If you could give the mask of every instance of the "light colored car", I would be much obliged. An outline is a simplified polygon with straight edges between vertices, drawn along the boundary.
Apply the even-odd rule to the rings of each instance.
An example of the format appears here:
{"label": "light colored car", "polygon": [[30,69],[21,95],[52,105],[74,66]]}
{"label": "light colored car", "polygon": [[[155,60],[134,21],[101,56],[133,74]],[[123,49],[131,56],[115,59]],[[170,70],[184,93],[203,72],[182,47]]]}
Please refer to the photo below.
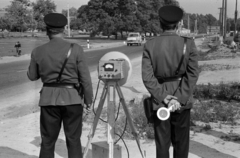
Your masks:
{"label": "light colored car", "polygon": [[131,46],[133,44],[141,45],[142,43],[142,38],[140,33],[138,33],[132,32],[134,33],[129,33],[127,39],[127,46]]}

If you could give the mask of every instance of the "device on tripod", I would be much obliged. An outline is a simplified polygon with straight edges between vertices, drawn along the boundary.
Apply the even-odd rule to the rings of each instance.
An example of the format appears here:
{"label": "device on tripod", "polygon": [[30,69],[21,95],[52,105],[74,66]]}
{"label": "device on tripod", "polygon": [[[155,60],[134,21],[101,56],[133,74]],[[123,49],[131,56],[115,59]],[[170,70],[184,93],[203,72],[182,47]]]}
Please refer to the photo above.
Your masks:
{"label": "device on tripod", "polygon": [[130,128],[138,146],[140,152],[142,156],[142,158],[144,158],[144,156],[141,149],[140,144],[137,133],[131,118],[123,94],[120,87],[121,86],[127,82],[127,81],[130,77],[132,70],[132,68],[131,63],[129,59],[125,54],[118,52],[109,52],[102,57],[99,62],[98,70],[99,74],[98,76],[100,80],[102,80],[105,84],[103,90],[96,113],[92,126],[88,136],[88,141],[86,146],[84,150],[83,157],[86,158],[87,152],[88,152],[89,146],[94,136],[96,129],[103,107],[106,97],[108,94],[107,114],[108,124],[108,128],[107,132],[109,149],[109,158],[113,158],[114,154],[114,138],[115,132],[114,134],[115,118],[115,101],[116,93],[115,93],[117,90],[118,95],[129,124]]}

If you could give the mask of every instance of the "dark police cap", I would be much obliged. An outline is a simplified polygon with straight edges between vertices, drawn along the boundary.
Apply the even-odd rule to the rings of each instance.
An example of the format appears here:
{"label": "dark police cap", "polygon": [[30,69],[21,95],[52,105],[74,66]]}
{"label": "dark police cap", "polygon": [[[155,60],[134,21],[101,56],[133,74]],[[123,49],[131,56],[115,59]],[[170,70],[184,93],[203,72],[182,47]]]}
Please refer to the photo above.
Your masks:
{"label": "dark police cap", "polygon": [[44,21],[48,27],[55,28],[63,28],[67,23],[67,19],[63,14],[57,13],[50,13],[48,14],[44,17]]}
{"label": "dark police cap", "polygon": [[180,7],[172,5],[168,5],[161,7],[159,10],[159,14],[160,22],[166,25],[168,25],[177,24],[183,17],[183,11]]}

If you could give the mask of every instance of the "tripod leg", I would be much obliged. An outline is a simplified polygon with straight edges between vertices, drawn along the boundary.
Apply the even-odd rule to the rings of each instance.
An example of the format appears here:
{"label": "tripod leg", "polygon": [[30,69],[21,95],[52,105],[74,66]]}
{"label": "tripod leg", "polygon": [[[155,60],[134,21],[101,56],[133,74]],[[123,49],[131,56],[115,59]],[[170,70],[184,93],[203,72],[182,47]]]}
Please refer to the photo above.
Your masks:
{"label": "tripod leg", "polygon": [[86,146],[84,150],[83,157],[84,158],[86,158],[87,153],[89,148],[90,142],[91,144],[92,139],[94,136],[95,132],[98,122],[98,121],[100,117],[101,112],[104,104],[107,93],[107,85],[105,85],[101,96],[97,111],[96,112],[96,116],[94,118],[93,124],[88,136],[88,141]]}
{"label": "tripod leg", "polygon": [[116,85],[116,88],[121,102],[125,113],[130,127],[132,131],[133,136],[134,136],[138,146],[139,150],[141,154],[142,158],[144,158],[144,156],[140,146],[140,141],[139,143],[138,135],[133,123],[131,118],[130,113],[128,110],[126,103],[121,90],[119,85]]}

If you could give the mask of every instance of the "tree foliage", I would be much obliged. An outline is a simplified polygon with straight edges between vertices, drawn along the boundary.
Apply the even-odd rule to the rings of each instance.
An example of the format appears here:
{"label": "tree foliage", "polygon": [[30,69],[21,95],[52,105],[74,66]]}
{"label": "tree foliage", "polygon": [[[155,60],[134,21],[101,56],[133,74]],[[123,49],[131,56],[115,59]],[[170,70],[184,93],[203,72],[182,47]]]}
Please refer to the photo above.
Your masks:
{"label": "tree foliage", "polygon": [[[77,11],[78,11],[76,8],[72,7],[69,9],[69,16],[71,17],[75,17],[73,18],[77,17],[78,13]],[[66,16],[67,18],[68,14],[68,10],[66,9],[67,10],[63,9],[62,12],[62,14]]]}
{"label": "tree foliage", "polygon": [[140,32],[145,32],[143,33],[150,32],[156,34],[161,31],[159,23],[158,12],[159,8],[164,5],[179,5],[178,1],[174,0],[147,0],[149,1],[143,0],[90,0],[88,5],[83,6],[78,9],[78,17],[83,24],[79,27],[82,29],[85,29],[91,32],[93,36],[101,32],[108,36],[112,34],[117,35],[120,31],[120,33],[133,31]]}
{"label": "tree foliage", "polygon": [[[199,33],[206,33],[207,29],[207,26],[215,26],[219,24],[218,20],[213,16],[211,14],[201,15],[203,14],[198,15],[200,14],[188,14],[186,13],[183,19],[183,23],[185,28],[186,28],[190,27],[189,28],[193,33],[195,26],[195,21],[197,21],[197,29]],[[188,22],[188,18],[189,16],[189,20]]]}
{"label": "tree foliage", "polygon": [[29,29],[33,30],[37,28],[42,30],[45,29],[45,25],[43,21],[43,17],[47,14],[56,11],[56,6],[52,0],[38,0],[35,2],[31,3],[30,0],[14,0],[12,1],[11,1],[9,6],[6,7],[6,13],[0,20],[1,23],[0,26],[1,29],[7,29],[13,31],[24,31],[28,29]]}
{"label": "tree foliage", "polygon": [[[123,32],[132,32],[151,33],[155,34],[161,33],[161,30],[159,22],[158,12],[159,8],[165,5],[176,5],[182,7],[178,0],[89,0],[88,5],[82,5],[77,9],[73,7],[69,9],[71,18],[70,27],[72,29],[78,29],[90,31],[92,36],[94,36],[101,33],[108,36],[121,34],[123,36]],[[6,9],[7,12],[5,16],[0,18],[0,29],[19,30],[25,30],[28,28],[35,28],[43,30],[46,28],[42,18],[47,14],[52,12],[56,12],[56,6],[53,0],[37,0],[31,4],[29,0],[13,0],[10,5]],[[193,33],[195,25],[195,20],[197,20],[197,28],[200,33],[206,33],[207,26],[219,25],[219,21],[210,14],[203,15],[201,14],[191,14],[185,13],[183,20],[184,27],[188,29],[188,22],[189,24],[189,28]],[[227,26],[227,30],[234,30],[234,23],[233,19],[228,19]],[[67,10],[62,10],[62,13],[67,17]],[[240,20],[238,20],[238,31],[240,28]],[[188,21],[188,15],[189,17],[189,22]]]}
{"label": "tree foliage", "polygon": [[29,16],[29,12],[28,8],[30,5],[30,1],[28,0],[13,0],[9,6],[7,6],[6,11],[7,12],[5,17],[2,18],[2,22],[3,21],[5,25],[10,24],[10,29],[12,29],[22,31],[26,29],[27,22],[29,21],[28,14]]}
{"label": "tree foliage", "polygon": [[34,18],[37,22],[37,28],[42,30],[45,29],[45,25],[43,20],[44,16],[50,13],[55,12],[56,12],[56,7],[55,3],[51,0],[37,0],[37,1],[32,3],[34,15]]}

